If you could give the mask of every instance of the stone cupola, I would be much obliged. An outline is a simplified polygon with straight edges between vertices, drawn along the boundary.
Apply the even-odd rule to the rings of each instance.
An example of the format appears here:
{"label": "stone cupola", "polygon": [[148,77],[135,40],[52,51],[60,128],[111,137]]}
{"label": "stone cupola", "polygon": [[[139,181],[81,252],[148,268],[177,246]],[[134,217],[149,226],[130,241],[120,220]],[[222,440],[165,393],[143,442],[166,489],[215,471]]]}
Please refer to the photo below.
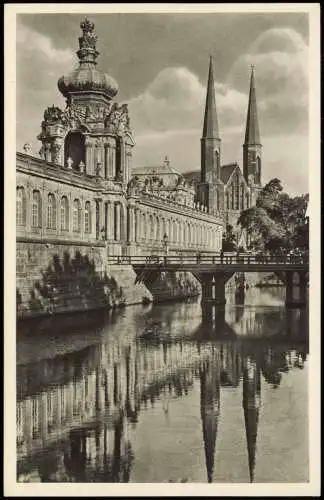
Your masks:
{"label": "stone cupola", "polygon": [[87,19],[81,22],[82,34],[79,38],[79,49],[76,53],[79,60],[79,66],[66,76],[62,76],[58,81],[58,88],[66,99],[66,107],[64,111],[54,106],[47,108],[44,113],[44,119],[41,124],[42,130],[38,138],[43,143],[39,154],[46,161],[99,178],[113,180],[127,184],[132,176],[132,149],[135,144],[132,135],[127,104],[120,104],[112,100],[118,94],[118,86],[115,80],[96,67],[99,53],[96,47],[97,43],[97,36],[94,32],[94,24]]}

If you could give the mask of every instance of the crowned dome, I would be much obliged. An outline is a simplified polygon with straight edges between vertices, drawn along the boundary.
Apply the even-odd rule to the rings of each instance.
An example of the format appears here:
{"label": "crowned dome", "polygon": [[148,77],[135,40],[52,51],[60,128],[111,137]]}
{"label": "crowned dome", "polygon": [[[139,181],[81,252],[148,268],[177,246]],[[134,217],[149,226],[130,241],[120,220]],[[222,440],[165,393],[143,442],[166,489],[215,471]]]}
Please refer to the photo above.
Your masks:
{"label": "crowned dome", "polygon": [[118,84],[114,79],[96,67],[97,64],[96,59],[99,53],[96,48],[97,37],[94,32],[94,25],[86,18],[80,25],[83,33],[79,40],[79,49],[77,53],[79,60],[79,66],[70,73],[61,77],[58,81],[58,88],[65,98],[71,93],[85,91],[95,91],[100,92],[110,99],[116,96],[118,92]]}

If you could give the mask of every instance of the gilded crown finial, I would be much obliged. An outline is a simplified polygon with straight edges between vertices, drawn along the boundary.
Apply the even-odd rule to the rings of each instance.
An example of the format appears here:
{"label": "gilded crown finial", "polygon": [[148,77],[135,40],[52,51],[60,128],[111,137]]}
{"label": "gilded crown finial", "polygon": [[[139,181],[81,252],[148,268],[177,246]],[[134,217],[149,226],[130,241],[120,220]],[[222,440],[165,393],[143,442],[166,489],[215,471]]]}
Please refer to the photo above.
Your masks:
{"label": "gilded crown finial", "polygon": [[84,34],[89,33],[91,33],[94,29],[94,23],[89,21],[90,20],[86,17],[80,24],[80,26]]}
{"label": "gilded crown finial", "polygon": [[94,32],[94,23],[90,22],[88,18],[85,18],[80,24],[82,31],[82,36],[79,37],[79,50],[77,53],[81,64],[96,64],[95,60],[99,54],[99,53],[96,49],[97,36]]}

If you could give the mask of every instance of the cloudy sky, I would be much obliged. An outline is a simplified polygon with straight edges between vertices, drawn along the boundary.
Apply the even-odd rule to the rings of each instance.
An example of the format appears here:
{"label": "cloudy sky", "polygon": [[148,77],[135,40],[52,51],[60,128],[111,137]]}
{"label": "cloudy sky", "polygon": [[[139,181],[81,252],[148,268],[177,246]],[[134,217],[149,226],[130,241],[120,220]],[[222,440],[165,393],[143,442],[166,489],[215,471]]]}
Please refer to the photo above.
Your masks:
{"label": "cloudy sky", "polygon": [[[263,182],[276,176],[281,178],[287,190],[293,194],[307,192],[308,185],[308,15],[303,13],[278,13],[138,14],[92,14],[87,15],[95,24],[98,37],[99,67],[116,79],[120,89],[117,99],[129,103],[136,144],[134,155],[134,166],[160,163],[167,154],[174,167],[183,172],[200,168],[200,140],[203,117],[209,54],[213,55],[216,86],[216,98],[222,142],[222,163],[237,161],[241,164],[249,85],[250,64],[255,65],[256,85],[263,150]],[[31,142],[33,152],[36,156],[40,146],[36,138],[39,131],[44,109],[53,103],[64,109],[66,102],[57,89],[57,79],[77,65],[76,51],[78,47],[79,25],[84,14],[19,14],[17,18],[17,149],[21,150],[25,142]]]}

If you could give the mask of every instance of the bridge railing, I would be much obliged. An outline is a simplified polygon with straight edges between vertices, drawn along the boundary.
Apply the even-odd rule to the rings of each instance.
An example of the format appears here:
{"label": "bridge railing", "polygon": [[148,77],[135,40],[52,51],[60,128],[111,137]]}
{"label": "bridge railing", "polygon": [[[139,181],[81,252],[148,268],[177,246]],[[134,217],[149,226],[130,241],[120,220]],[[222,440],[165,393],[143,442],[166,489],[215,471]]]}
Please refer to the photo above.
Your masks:
{"label": "bridge railing", "polygon": [[108,264],[125,265],[182,265],[222,265],[220,266],[237,264],[244,265],[271,265],[275,264],[294,265],[299,264],[308,265],[309,259],[308,254],[294,255],[284,255],[252,254],[219,253],[204,255],[198,253],[191,255],[151,255],[145,256],[141,255],[127,256],[112,256],[108,258]]}

